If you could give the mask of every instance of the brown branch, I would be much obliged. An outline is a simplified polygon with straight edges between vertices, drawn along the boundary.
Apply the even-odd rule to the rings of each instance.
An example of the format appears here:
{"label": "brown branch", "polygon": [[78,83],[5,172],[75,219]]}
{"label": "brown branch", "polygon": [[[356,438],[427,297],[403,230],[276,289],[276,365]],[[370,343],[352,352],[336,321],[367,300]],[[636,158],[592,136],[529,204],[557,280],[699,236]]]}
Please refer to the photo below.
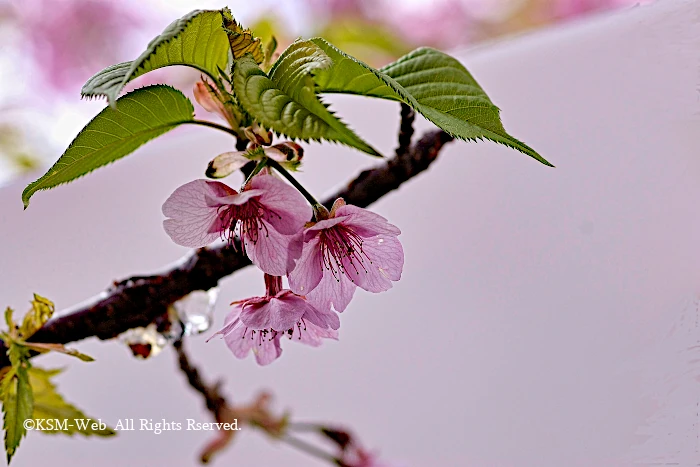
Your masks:
{"label": "brown branch", "polygon": [[397,157],[404,155],[409,151],[411,142],[414,132],[413,123],[415,119],[415,113],[413,109],[406,104],[402,103],[401,106],[401,123],[399,131],[398,141],[399,145],[396,150]]}
{"label": "brown branch", "polygon": [[[184,348],[182,339],[179,339],[172,344],[177,354],[179,368],[185,375],[191,387],[203,396],[207,409],[212,413],[214,420],[218,423],[235,423],[236,429],[238,423],[234,410],[228,405],[226,399],[219,393],[219,385],[215,384],[210,386],[204,382],[198,370],[191,362]],[[213,455],[227,447],[231,442],[236,434],[236,430],[219,430],[215,435],[215,437],[209,441],[200,455],[200,461],[205,464],[209,462]]]}
{"label": "brown branch", "polygon": [[[34,342],[55,343],[63,344],[95,336],[101,339],[111,339],[132,328],[146,326],[166,314],[168,306],[196,290],[207,290],[216,286],[220,280],[251,264],[238,245],[234,247],[224,245],[195,250],[188,258],[168,271],[158,275],[131,278],[118,282],[88,305],[82,305],[47,322],[30,340]],[[323,202],[329,209],[336,198],[341,197],[349,204],[366,207],[429,167],[445,144],[453,139],[443,131],[433,131],[426,134],[417,142],[404,148],[412,134],[410,112],[402,113],[402,130],[397,156],[376,167],[363,171],[340,192]],[[9,365],[5,346],[0,343],[0,368]]]}
{"label": "brown branch", "polygon": [[187,354],[184,349],[182,340],[180,338],[172,344],[177,353],[179,368],[186,376],[189,384],[204,397],[205,403],[207,408],[214,416],[217,421],[221,420],[223,413],[227,406],[227,400],[220,394],[218,384],[208,386],[202,379],[197,368],[192,365]]}
{"label": "brown branch", "polygon": [[224,425],[216,432],[214,437],[205,445],[200,455],[200,461],[207,464],[214,455],[225,449],[233,440],[238,430],[244,425],[260,429],[272,438],[280,439],[287,425],[286,415],[277,416],[272,413],[270,405],[272,396],[265,392],[259,393],[250,404],[230,405],[219,391],[219,384],[209,385],[204,382],[199,371],[191,362],[184,348],[183,339],[178,339],[173,343],[177,356],[179,368],[185,375],[191,387],[203,396],[207,408],[212,414],[216,423],[228,424],[229,428]]}

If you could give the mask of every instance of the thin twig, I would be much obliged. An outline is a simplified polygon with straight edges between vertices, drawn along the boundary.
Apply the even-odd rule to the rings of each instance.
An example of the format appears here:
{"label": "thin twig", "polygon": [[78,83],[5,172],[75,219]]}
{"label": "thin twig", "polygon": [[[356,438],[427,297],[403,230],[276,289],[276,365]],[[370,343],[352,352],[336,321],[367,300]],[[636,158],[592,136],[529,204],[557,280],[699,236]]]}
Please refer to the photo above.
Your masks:
{"label": "thin twig", "polygon": [[[234,424],[238,428],[229,430],[220,430],[216,435],[205,447],[200,456],[201,463],[208,463],[215,454],[221,452],[231,443],[240,424],[262,429],[271,439],[285,443],[305,453],[336,465],[340,465],[339,459],[317,447],[288,433],[286,429],[287,425],[286,416],[276,417],[269,412],[269,395],[262,393],[256,397],[252,404],[245,406],[234,407],[228,404],[226,400],[219,392],[219,384],[207,385],[203,380],[198,369],[191,362],[184,347],[182,338],[172,343],[177,353],[179,368],[185,375],[190,386],[203,396],[207,408],[216,422]],[[322,426],[318,431],[322,433]]]}
{"label": "thin twig", "polygon": [[287,435],[279,439],[283,442],[310,455],[329,462],[334,465],[339,465],[340,460],[334,456],[311,444],[305,441],[290,435]]}
{"label": "thin twig", "polygon": [[[255,161],[250,161],[240,169],[244,175],[245,179],[252,173],[255,168],[257,164]],[[236,143],[236,151],[242,151],[246,150],[249,142],[249,140],[244,138],[237,138]]]}
{"label": "thin twig", "polygon": [[214,415],[215,420],[220,420],[222,417],[222,413],[227,404],[226,400],[219,392],[218,385],[208,386],[203,380],[197,368],[192,365],[186,352],[183,346],[183,342],[180,338],[172,344],[177,353],[179,366],[181,370],[186,376],[189,383],[192,387],[204,397],[207,409]]}

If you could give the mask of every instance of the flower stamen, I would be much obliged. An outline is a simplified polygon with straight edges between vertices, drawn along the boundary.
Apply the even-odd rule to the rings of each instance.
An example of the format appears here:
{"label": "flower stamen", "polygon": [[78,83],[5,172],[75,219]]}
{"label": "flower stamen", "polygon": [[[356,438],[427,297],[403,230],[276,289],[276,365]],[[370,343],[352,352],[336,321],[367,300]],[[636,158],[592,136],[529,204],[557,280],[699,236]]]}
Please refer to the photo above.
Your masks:
{"label": "flower stamen", "polygon": [[[269,209],[265,209],[257,199],[253,198],[241,205],[222,205],[217,208],[217,214],[222,224],[229,226],[221,232],[221,239],[233,246],[237,228],[239,238],[247,238],[255,245],[261,237],[261,231],[265,238],[269,237],[268,225],[264,222],[266,215],[268,219],[274,216],[282,220],[280,215]],[[241,247],[244,254],[245,252],[245,242],[241,242]]]}
{"label": "flower stamen", "polygon": [[321,260],[321,266],[331,272],[336,281],[340,282],[340,274],[344,274],[354,283],[353,275],[348,273],[344,260],[352,266],[356,275],[360,275],[360,269],[367,273],[366,261],[372,264],[372,261],[363,250],[363,238],[347,227],[343,225],[337,225],[320,232]]}

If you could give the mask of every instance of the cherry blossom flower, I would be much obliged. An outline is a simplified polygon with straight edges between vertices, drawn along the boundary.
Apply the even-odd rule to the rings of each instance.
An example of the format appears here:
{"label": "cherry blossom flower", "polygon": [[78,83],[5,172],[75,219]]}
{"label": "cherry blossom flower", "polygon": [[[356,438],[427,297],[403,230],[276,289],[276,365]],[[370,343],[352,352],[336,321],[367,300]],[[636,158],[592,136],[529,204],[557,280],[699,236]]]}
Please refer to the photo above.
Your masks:
{"label": "cherry blossom flower", "polygon": [[251,350],[255,356],[257,363],[265,366],[280,357],[282,351],[280,343],[283,337],[316,347],[322,344],[322,339],[327,338],[337,339],[340,323],[337,315],[329,309],[321,310],[312,305],[305,297],[295,294],[287,289],[282,289],[282,278],[265,274],[266,295],[262,297],[254,297],[233,303],[234,307],[225,320],[224,327],[210,338],[221,334],[232,353],[238,358],[245,358]]}
{"label": "cherry blossom flower", "polygon": [[346,205],[342,199],[338,199],[334,204],[328,218],[306,227],[302,234],[303,240],[303,249],[294,269],[288,274],[290,289],[296,293],[305,294],[311,302],[322,308],[332,305],[338,311],[343,311],[349,303],[357,286],[371,292],[385,291],[392,287],[392,282],[400,279],[403,267],[404,257],[402,246],[397,237],[401,231],[381,216],[370,211],[351,205]]}
{"label": "cherry blossom flower", "polygon": [[163,222],[165,231],[176,244],[193,248],[203,247],[221,238],[231,241],[237,231],[242,240],[243,249],[253,263],[266,273],[281,276],[286,274],[294,266],[294,260],[301,254],[301,240],[297,234],[311,217],[312,211],[303,197],[291,186],[270,174],[258,174],[252,179],[241,193],[220,182],[196,180],[177,188],[164,204],[162,210],[167,219]]}

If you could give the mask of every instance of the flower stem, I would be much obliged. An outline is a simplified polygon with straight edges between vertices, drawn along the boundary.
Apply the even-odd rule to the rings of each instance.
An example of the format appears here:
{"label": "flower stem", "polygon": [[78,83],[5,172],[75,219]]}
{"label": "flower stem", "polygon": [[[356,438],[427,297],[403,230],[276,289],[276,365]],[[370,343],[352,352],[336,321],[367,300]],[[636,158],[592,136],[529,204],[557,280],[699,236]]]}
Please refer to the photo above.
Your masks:
{"label": "flower stem", "polygon": [[300,439],[287,435],[286,436],[279,438],[279,440],[308,454],[318,458],[329,462],[334,465],[339,465],[339,459],[328,453]]}
{"label": "flower stem", "polygon": [[272,167],[289,181],[307,200],[314,208],[321,205],[293,176],[285,169],[278,163],[272,159],[268,159],[268,166]]}
{"label": "flower stem", "polygon": [[255,167],[246,178],[246,179],[242,185],[242,187],[244,187],[252,180],[253,176],[254,176],[260,172],[266,165],[268,165],[268,158],[264,158],[259,161]]}
{"label": "flower stem", "polygon": [[295,431],[318,432],[322,432],[324,426],[317,423],[305,422],[296,422],[292,423],[288,423],[287,428],[289,430]]}
{"label": "flower stem", "polygon": [[225,126],[217,124],[212,122],[201,120],[191,120],[184,123],[195,124],[205,126],[223,131],[239,139],[238,133],[234,130]]}

